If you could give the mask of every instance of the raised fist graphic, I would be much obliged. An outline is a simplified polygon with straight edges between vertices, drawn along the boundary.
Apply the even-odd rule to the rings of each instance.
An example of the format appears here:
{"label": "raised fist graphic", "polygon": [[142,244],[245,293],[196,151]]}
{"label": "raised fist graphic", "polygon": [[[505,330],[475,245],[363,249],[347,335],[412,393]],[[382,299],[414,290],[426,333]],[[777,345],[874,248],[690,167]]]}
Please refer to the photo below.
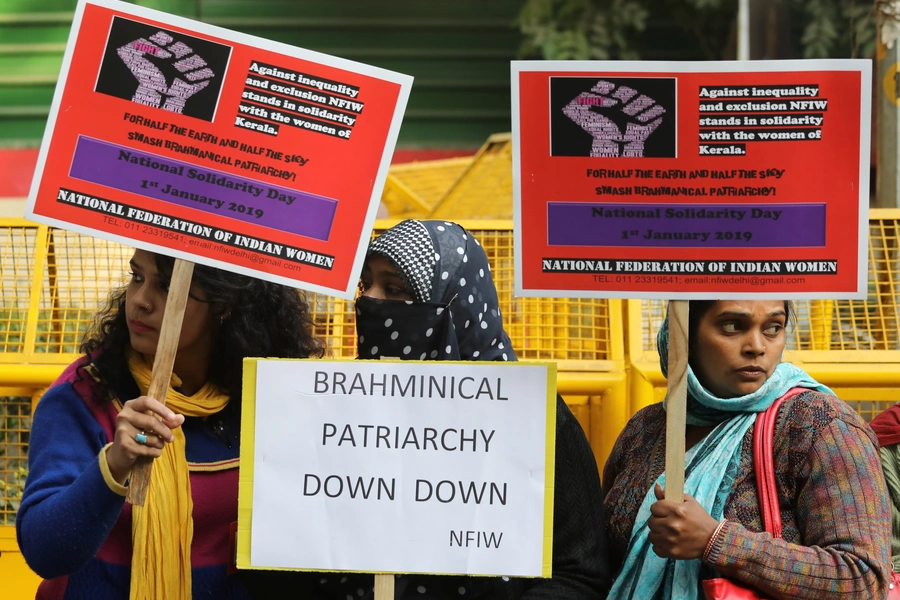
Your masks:
{"label": "raised fist graphic", "polygon": [[138,81],[139,85],[131,100],[137,103],[181,114],[187,100],[209,84],[209,80],[216,74],[207,66],[207,62],[184,43],[180,41],[173,44],[174,38],[160,30],[147,40],[143,37],[119,47],[116,52]]}
{"label": "raised fist graphic", "polygon": [[644,142],[662,122],[665,109],[654,100],[625,85],[616,86],[613,82],[602,80],[592,87],[590,92],[581,93],[562,109],[564,114],[590,134],[593,138],[590,157],[644,157]]}

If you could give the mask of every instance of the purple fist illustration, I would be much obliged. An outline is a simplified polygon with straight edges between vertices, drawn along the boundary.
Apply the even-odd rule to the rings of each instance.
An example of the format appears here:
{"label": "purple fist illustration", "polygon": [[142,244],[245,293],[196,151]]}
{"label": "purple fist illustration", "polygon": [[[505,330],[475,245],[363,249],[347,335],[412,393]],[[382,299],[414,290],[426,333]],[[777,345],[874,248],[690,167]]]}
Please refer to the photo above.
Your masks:
{"label": "purple fist illustration", "polygon": [[613,82],[601,80],[590,91],[581,93],[562,109],[564,114],[586,131],[593,137],[590,157],[644,157],[644,142],[661,124],[665,109],[654,100],[625,85],[616,86]]}
{"label": "purple fist illustration", "polygon": [[[139,86],[133,96],[132,101],[141,104],[162,109],[179,114],[183,112],[186,101],[209,84],[209,79],[215,75],[203,58],[193,52],[191,48],[180,41],[173,44],[174,38],[164,32],[159,31],[148,39],[141,38],[117,48],[117,54],[139,82]],[[166,79],[163,69],[170,73],[171,83]]]}

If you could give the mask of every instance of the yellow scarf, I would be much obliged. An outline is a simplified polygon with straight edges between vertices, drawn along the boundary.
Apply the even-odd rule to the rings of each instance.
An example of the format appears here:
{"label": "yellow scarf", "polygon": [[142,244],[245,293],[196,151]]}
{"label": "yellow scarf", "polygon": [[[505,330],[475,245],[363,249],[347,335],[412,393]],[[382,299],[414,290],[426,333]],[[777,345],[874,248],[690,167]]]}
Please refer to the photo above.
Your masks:
{"label": "yellow scarf", "polygon": [[[145,506],[133,506],[132,542],[133,549],[130,600],[188,600],[192,597],[191,548],[193,533],[192,511],[193,507],[188,466],[185,453],[185,438],[182,427],[173,430],[174,442],[166,444],[161,457],[155,458]],[[214,415],[228,404],[228,396],[208,382],[194,396],[186,396],[172,389],[181,385],[180,379],[173,373],[170,387],[165,400],[167,407],[177,413],[193,417]],[[152,370],[141,354],[129,350],[128,365],[142,395],[147,395]]]}

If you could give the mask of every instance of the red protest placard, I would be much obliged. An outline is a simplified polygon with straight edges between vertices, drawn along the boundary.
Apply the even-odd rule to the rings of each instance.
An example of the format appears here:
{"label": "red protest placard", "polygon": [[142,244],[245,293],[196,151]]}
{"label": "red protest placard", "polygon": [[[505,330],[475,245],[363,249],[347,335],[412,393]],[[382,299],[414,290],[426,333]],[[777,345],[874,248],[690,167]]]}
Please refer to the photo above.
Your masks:
{"label": "red protest placard", "polygon": [[514,211],[516,222],[516,293],[525,296],[629,297],[680,299],[705,298],[858,298],[866,296],[871,65],[868,60],[692,63],[513,62]]}
{"label": "red protest placard", "polygon": [[28,203],[26,218],[288,285],[352,298],[412,81],[408,76],[238,33],[113,0],[82,0],[78,5]]}

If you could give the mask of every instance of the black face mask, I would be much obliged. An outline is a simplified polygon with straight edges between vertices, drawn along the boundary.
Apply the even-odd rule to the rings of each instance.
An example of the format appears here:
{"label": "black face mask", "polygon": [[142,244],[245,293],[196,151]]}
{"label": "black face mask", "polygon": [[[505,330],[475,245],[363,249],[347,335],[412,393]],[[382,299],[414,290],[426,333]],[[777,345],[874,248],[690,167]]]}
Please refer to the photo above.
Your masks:
{"label": "black face mask", "polygon": [[460,355],[449,306],[440,304],[376,299],[362,296],[356,300],[356,326],[358,334],[358,353],[360,359],[398,358],[404,360],[460,360]]}

